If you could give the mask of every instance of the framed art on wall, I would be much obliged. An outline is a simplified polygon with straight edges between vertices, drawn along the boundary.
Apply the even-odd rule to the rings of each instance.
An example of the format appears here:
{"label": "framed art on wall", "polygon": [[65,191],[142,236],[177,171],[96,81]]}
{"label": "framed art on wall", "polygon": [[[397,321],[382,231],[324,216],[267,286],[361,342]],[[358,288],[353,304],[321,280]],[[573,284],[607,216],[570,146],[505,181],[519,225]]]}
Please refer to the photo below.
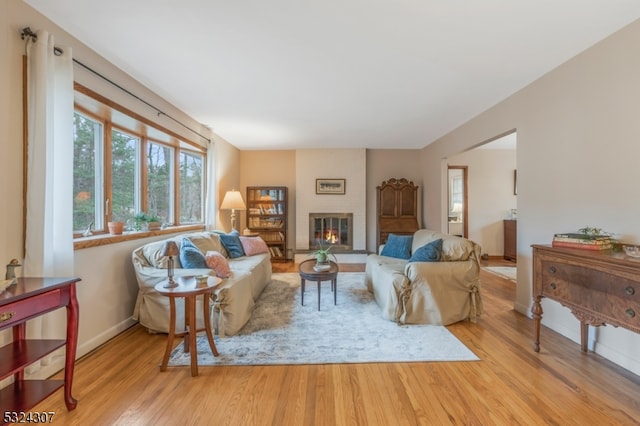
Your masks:
{"label": "framed art on wall", "polygon": [[346,179],[316,179],[316,194],[345,194]]}

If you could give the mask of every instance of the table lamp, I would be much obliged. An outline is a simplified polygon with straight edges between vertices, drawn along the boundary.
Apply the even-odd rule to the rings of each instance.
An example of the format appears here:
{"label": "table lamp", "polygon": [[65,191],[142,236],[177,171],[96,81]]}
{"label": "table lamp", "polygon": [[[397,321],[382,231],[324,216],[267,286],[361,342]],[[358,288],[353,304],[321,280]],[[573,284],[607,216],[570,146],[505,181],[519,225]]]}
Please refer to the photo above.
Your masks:
{"label": "table lamp", "polygon": [[460,221],[462,210],[463,212],[463,208],[462,203],[455,203],[453,204],[452,213],[456,213],[456,220],[457,222]]}
{"label": "table lamp", "polygon": [[179,250],[177,245],[175,241],[166,241],[163,246],[162,251],[162,255],[168,257],[167,267],[168,275],[168,283],[163,287],[168,288],[173,288],[178,286],[178,283],[175,282],[173,278],[174,274],[174,263],[173,256],[179,255]]}
{"label": "table lamp", "polygon": [[239,191],[235,190],[230,190],[232,191],[227,191],[220,207],[221,210],[231,210],[231,224],[232,230],[236,230],[236,210],[246,210],[245,204]]}

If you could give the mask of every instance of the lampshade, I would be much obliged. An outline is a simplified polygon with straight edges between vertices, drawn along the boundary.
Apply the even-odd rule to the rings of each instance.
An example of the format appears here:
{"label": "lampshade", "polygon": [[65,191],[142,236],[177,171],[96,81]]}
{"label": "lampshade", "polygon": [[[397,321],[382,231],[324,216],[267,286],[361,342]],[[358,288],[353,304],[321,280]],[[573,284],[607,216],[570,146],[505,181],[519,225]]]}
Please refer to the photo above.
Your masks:
{"label": "lampshade", "polygon": [[454,203],[453,205],[452,212],[455,213],[461,213],[462,211],[462,203]]}
{"label": "lampshade", "polygon": [[162,255],[165,256],[175,256],[179,255],[179,250],[177,245],[175,241],[166,241],[163,246],[162,249]]}
{"label": "lampshade", "polygon": [[232,191],[227,191],[221,204],[220,209],[225,210],[246,210],[245,204],[239,191],[235,190],[230,190]]}

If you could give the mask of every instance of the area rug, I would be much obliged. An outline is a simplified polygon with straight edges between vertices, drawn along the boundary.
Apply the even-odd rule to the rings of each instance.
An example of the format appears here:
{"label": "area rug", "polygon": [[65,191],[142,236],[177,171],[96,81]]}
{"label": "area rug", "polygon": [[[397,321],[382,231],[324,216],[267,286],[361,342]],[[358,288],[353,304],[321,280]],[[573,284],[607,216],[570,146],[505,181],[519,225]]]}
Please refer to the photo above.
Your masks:
{"label": "area rug", "polygon": [[516,282],[517,276],[517,268],[508,266],[491,266],[489,267],[484,267],[483,269],[500,276],[511,281]]}
{"label": "area rug", "polygon": [[[213,357],[204,334],[197,337],[198,365],[257,365],[302,364],[443,361],[475,361],[479,358],[444,327],[428,325],[415,325],[399,326],[394,322],[383,319],[373,296],[366,288],[364,273],[339,273],[337,285],[337,305],[333,305],[333,296],[329,282],[322,283],[321,308],[318,312],[316,283],[307,281],[303,307],[300,302],[300,276],[296,273],[277,273],[261,295],[251,319],[237,335],[223,338],[214,337],[220,356]],[[172,351],[169,366],[190,365],[190,355],[184,352],[181,343]]]}

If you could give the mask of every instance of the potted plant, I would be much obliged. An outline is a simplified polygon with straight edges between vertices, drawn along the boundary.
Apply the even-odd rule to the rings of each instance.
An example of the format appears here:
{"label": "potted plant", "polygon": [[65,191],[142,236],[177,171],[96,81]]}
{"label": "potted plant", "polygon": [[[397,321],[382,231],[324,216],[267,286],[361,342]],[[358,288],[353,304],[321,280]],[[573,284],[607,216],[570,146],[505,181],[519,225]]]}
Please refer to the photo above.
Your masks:
{"label": "potted plant", "polygon": [[143,212],[138,212],[133,218],[134,223],[133,224],[133,229],[136,231],[141,231],[143,227],[143,226],[146,222],[146,214]]}
{"label": "potted plant", "polygon": [[124,226],[124,222],[120,221],[109,221],[108,224],[109,233],[113,235],[121,235],[123,232]]}
{"label": "potted plant", "polygon": [[337,257],[332,253],[330,253],[332,246],[333,245],[329,245],[326,249],[322,245],[322,241],[318,240],[319,247],[320,248],[310,254],[310,256],[315,256],[317,264],[328,264],[329,260],[329,256],[332,256],[335,262],[337,263]]}
{"label": "potted plant", "polygon": [[146,216],[146,220],[148,228],[149,231],[157,230],[161,229],[161,221],[159,217],[155,215],[151,214],[147,214]]}

